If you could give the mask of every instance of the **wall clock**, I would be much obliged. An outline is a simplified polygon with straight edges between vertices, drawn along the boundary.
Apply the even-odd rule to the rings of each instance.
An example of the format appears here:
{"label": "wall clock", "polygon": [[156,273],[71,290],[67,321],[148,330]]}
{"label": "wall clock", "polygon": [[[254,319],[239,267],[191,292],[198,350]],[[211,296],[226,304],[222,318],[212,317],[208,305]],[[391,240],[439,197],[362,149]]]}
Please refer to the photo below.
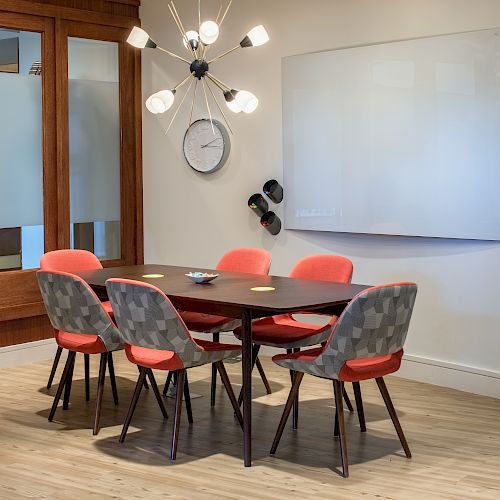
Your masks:
{"label": "wall clock", "polygon": [[201,119],[192,123],[185,133],[183,144],[183,150],[185,158],[189,166],[195,170],[202,173],[211,173],[221,168],[226,162],[228,158],[230,150],[230,140],[229,135],[224,125],[216,120],[212,120],[213,124],[213,129],[209,119]]}

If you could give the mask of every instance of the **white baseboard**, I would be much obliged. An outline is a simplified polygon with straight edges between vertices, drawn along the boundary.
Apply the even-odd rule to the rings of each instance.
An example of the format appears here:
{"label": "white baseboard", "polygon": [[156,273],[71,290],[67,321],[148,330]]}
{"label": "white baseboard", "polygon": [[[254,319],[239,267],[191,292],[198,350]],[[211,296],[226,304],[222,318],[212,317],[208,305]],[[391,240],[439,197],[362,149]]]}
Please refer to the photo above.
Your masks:
{"label": "white baseboard", "polygon": [[[411,355],[405,355],[401,368],[396,375],[405,378],[445,387],[461,390],[467,392],[488,396],[500,399],[500,372],[487,370]],[[0,348],[0,368],[6,368],[53,359],[56,349],[55,339],[49,339]],[[283,351],[274,348],[262,347],[260,354],[264,356],[271,356]],[[221,334],[221,341],[231,343],[235,341],[232,333]]]}
{"label": "white baseboard", "polygon": [[0,348],[0,368],[8,368],[18,366],[24,364],[34,363],[47,360],[54,358],[57,347],[54,339],[45,339],[47,340],[42,340],[5,347]]}

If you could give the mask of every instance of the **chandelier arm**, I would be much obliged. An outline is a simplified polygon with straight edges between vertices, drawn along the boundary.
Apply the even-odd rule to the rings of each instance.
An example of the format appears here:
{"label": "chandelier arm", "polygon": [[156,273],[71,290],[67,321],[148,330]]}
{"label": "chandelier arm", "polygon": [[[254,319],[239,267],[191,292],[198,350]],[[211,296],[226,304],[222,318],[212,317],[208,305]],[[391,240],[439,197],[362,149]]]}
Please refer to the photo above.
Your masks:
{"label": "chandelier arm", "polygon": [[176,117],[186,98],[190,90],[194,80],[192,80],[187,89],[172,118],[167,129],[166,130],[164,134],[165,135],[168,133]]}
{"label": "chandelier arm", "polygon": [[234,51],[242,47],[241,46],[239,43],[238,45],[230,49],[216,57],[209,61],[208,60],[208,64],[210,64],[216,61],[221,59]]}
{"label": "chandelier arm", "polygon": [[192,118],[195,100],[197,92],[198,79],[195,79],[195,85],[194,90],[192,103],[191,107],[189,120],[189,124],[188,128],[191,126],[192,122]]}
{"label": "chandelier arm", "polygon": [[[183,38],[185,38],[185,35],[186,31],[183,24],[179,14],[178,14],[177,10],[173,1],[171,1],[171,4],[174,11],[176,15],[180,26],[182,31]],[[193,54],[197,57],[197,55],[194,49],[192,49]],[[190,45],[188,42],[188,47],[190,47]]]}
{"label": "chandelier arm", "polygon": [[208,81],[207,80],[206,85],[210,92],[214,101],[226,124],[228,128],[232,135],[234,135],[234,133],[229,123],[225,114],[216,98],[215,94],[210,86]]}
{"label": "chandelier arm", "polygon": [[187,77],[172,88],[171,90],[176,90],[186,83],[189,79],[190,78],[194,75],[194,73],[190,73]]}
{"label": "chandelier arm", "polygon": [[198,33],[200,32],[201,22],[201,0],[198,0]]}
{"label": "chandelier arm", "polygon": [[191,62],[163,48],[159,46],[156,47],[156,48],[165,53],[171,56],[188,64],[191,64]]}
{"label": "chandelier arm", "polygon": [[176,25],[177,25],[178,28],[180,33],[183,40],[186,40],[187,44],[187,49],[195,58],[197,57],[188,41],[186,39],[185,33],[174,12],[170,4],[168,4],[168,7]]}
{"label": "chandelier arm", "polygon": [[212,116],[209,104],[205,86],[204,78],[201,79],[205,98],[205,100],[208,112],[213,134],[215,137],[215,130],[214,128]]}
{"label": "chandelier arm", "polygon": [[212,74],[208,72],[204,73],[210,78],[214,81],[214,83],[218,84],[219,88],[224,91],[227,90],[231,90],[231,88],[219,79],[217,78]]}
{"label": "chandelier arm", "polygon": [[215,23],[216,22],[218,25],[220,15],[222,10],[222,3],[220,3],[219,9],[216,19]]}
{"label": "chandelier arm", "polygon": [[224,13],[219,24],[219,30],[231,6],[233,0],[230,0]]}

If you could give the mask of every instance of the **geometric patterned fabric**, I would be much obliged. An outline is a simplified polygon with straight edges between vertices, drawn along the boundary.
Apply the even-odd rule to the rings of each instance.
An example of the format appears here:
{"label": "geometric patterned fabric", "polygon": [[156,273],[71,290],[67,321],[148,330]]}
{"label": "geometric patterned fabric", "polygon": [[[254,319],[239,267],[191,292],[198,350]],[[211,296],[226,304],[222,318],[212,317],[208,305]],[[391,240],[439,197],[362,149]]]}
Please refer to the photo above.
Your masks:
{"label": "geometric patterned fabric", "polygon": [[96,295],[86,282],[77,276],[69,273],[54,271],[40,271],[37,274],[38,283],[48,315],[54,329],[64,332],[79,334],[98,336],[109,352],[124,348],[118,331]]}
{"label": "geometric patterned fabric", "polygon": [[311,358],[306,356],[301,360],[296,357],[283,355],[274,357],[273,360],[279,365],[289,369],[306,373],[325,378],[341,380],[340,373],[347,361],[352,360],[369,358],[401,352],[407,335],[418,286],[414,283],[397,283],[373,287],[363,291],[353,298],[339,318],[334,329],[324,347],[318,350],[317,356]]}
{"label": "geometric patterned fabric", "polygon": [[167,296],[156,287],[147,283],[123,279],[110,279],[106,283],[109,298],[113,308],[115,319],[124,342],[129,345],[158,350],[170,351],[175,353],[185,368],[216,362],[229,357],[237,357],[241,352],[241,347],[224,345],[213,343],[210,349],[205,349],[193,339],[183,321]]}

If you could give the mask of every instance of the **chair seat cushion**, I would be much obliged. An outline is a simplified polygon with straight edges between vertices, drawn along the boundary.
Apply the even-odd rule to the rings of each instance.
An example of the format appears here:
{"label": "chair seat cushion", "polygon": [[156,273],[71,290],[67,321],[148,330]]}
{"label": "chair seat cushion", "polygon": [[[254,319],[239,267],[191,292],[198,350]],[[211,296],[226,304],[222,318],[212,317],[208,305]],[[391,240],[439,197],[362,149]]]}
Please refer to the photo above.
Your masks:
{"label": "chair seat cushion", "polygon": [[[350,360],[345,363],[340,372],[339,380],[346,382],[352,382],[385,376],[398,370],[401,364],[403,349],[395,353],[368,358]],[[294,363],[300,372],[306,363],[312,363],[322,353],[323,347],[310,349],[296,353],[275,355],[272,360],[281,366],[290,369],[294,369]]]}
{"label": "chair seat cushion", "polygon": [[179,313],[189,330],[202,333],[215,333],[223,331],[232,331],[237,327],[241,325],[241,320],[215,315],[194,312],[186,311],[179,311]]}
{"label": "chair seat cushion", "polygon": [[[297,321],[287,314],[283,314],[258,320],[252,323],[252,339],[254,344],[283,348],[306,347],[322,343],[327,340],[337,319],[336,317],[332,317],[329,323],[323,326]],[[234,331],[235,336],[240,340],[242,335],[241,326]]]}
{"label": "chair seat cushion", "polygon": [[105,311],[109,314],[112,319],[114,319],[114,316],[111,304],[109,301],[102,302],[102,304]]}
{"label": "chair seat cushion", "polygon": [[55,331],[55,337],[56,341],[59,346],[65,349],[86,354],[98,354],[107,352],[107,349],[99,336],[75,333],[70,333],[62,331]]}
{"label": "chair seat cushion", "polygon": [[200,359],[199,363],[190,364],[185,367],[179,356],[172,351],[147,348],[133,345],[125,344],[125,351],[129,361],[140,366],[153,369],[173,371],[185,368],[219,361],[228,357],[237,356],[241,351],[241,346],[230,344],[224,344],[196,339],[196,343],[204,352]]}

